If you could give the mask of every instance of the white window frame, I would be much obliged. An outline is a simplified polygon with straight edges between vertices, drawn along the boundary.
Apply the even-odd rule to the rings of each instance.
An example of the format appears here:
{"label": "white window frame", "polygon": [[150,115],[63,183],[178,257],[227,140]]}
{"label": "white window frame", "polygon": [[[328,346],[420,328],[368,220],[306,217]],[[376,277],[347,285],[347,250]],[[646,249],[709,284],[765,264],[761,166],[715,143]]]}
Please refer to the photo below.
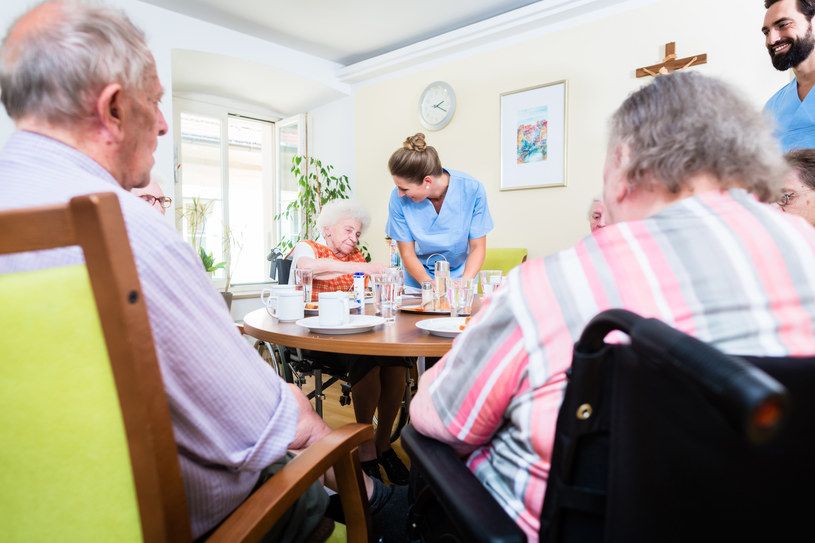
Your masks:
{"label": "white window frame", "polygon": [[[263,158],[278,164],[264,164],[270,166],[267,171],[273,172],[273,190],[264,192],[263,209],[276,211],[264,214],[264,223],[266,254],[275,246],[275,240],[280,238],[279,226],[273,217],[279,212],[280,188],[279,174],[281,166],[279,162],[279,123],[291,123],[306,115],[276,121],[248,111],[239,111],[235,108],[212,104],[177,96],[173,96],[174,152],[175,171],[173,193],[180,210],[183,205],[183,169],[180,165],[179,155],[181,147],[181,136],[180,121],[182,112],[221,119],[221,142],[228,142],[228,121],[230,117],[243,117],[271,123],[273,126],[271,132],[273,152]],[[228,199],[229,177],[229,144],[221,145],[220,154],[222,192]],[[230,291],[236,295],[254,293],[259,293],[263,287],[273,282],[268,276],[268,268],[263,282],[230,285]],[[221,290],[225,285],[225,279],[213,278],[213,284]],[[229,226],[229,205],[223,205],[224,222]],[[180,213],[176,214],[176,227],[179,232],[183,232]],[[305,142],[305,136],[301,133],[301,139]]]}

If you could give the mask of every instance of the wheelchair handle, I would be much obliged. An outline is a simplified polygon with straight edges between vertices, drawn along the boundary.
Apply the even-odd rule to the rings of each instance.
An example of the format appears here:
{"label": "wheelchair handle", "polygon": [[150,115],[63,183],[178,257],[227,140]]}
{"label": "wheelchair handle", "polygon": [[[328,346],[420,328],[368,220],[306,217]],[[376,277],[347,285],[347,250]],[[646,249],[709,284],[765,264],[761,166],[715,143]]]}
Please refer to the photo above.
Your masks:
{"label": "wheelchair handle", "polygon": [[762,370],[740,358],[729,355],[654,318],[644,318],[629,311],[620,309],[612,309],[600,313],[587,325],[575,348],[578,352],[593,353],[605,347],[604,338],[610,331],[619,330],[631,337],[631,347],[639,354],[655,363],[665,362],[682,374],[701,389],[712,405],[718,409],[732,425],[754,443],[766,442],[774,436],[781,427],[789,408],[789,398],[785,387]]}

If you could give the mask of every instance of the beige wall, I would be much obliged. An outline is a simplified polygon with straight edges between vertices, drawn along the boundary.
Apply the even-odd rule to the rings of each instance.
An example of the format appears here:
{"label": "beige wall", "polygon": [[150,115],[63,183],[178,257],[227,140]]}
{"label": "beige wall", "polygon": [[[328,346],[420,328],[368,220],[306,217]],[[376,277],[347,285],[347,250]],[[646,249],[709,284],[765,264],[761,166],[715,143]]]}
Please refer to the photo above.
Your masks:
{"label": "beige wall", "polygon": [[[727,79],[759,107],[791,77],[772,68],[760,32],[765,11],[761,0],[667,0],[492,51],[358,89],[355,94],[356,195],[374,215],[371,227],[364,237],[376,261],[386,260],[384,236],[388,198],[393,185],[387,170],[387,159],[408,135],[422,130],[417,117],[417,101],[425,85],[440,78],[451,84],[457,93],[457,110],[451,123],[439,132],[426,132],[429,143],[437,148],[445,167],[466,171],[484,183],[496,228],[487,238],[488,246],[526,246],[532,259],[569,246],[588,233],[586,214],[590,198],[601,190],[607,121],[613,111],[629,93],[648,81],[634,77],[635,68],[659,63],[664,55],[664,44],[675,40],[679,58],[707,53],[709,62],[696,70]],[[564,79],[568,80],[567,187],[499,191],[498,129],[499,94]]]}

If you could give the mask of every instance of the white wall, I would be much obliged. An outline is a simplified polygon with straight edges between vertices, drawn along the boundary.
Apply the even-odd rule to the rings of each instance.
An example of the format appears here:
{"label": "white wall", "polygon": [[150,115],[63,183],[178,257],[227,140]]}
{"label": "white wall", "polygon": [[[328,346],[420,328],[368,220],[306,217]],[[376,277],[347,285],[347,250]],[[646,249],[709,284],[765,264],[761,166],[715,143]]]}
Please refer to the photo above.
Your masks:
{"label": "white wall", "polygon": [[333,173],[338,176],[343,174],[348,176],[353,191],[356,187],[355,162],[355,147],[353,127],[354,121],[354,97],[348,97],[314,109],[309,113],[313,147],[310,151],[311,155],[321,160],[322,164],[329,164],[335,167]]}
{"label": "white wall", "polygon": [[[468,172],[484,183],[496,228],[488,237],[488,246],[527,247],[531,259],[569,246],[588,233],[587,208],[591,199],[601,188],[608,118],[629,93],[649,81],[635,78],[635,69],[661,62],[666,42],[675,41],[679,58],[707,53],[709,63],[693,69],[728,80],[759,106],[789,79],[789,75],[772,69],[760,30],[765,12],[761,1],[727,0],[664,0],[598,20],[536,37],[495,50],[445,62],[440,61],[426,69],[356,89],[355,101],[366,106],[356,108],[356,156],[360,198],[374,216],[370,232],[365,237],[376,261],[385,261],[384,227],[387,217],[387,203],[393,184],[387,170],[387,159],[409,134],[425,131],[430,144],[438,148],[444,166]],[[564,79],[568,80],[567,187],[499,192],[499,94]],[[417,119],[417,101],[426,84],[439,79],[451,83],[457,94],[457,110],[451,123],[439,132],[426,132]]]}

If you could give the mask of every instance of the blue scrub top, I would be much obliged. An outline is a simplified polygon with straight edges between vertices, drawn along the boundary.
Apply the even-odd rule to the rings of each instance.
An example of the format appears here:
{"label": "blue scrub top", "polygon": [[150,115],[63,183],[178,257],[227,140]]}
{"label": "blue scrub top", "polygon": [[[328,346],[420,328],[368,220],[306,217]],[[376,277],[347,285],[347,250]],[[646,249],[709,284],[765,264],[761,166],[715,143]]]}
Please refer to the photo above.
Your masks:
{"label": "blue scrub top", "polygon": [[[441,255],[450,263],[451,277],[462,277],[469,250],[469,240],[483,237],[493,229],[494,224],[488,208],[485,190],[479,181],[466,173],[453,170],[444,170],[450,177],[449,185],[440,211],[437,215],[433,203],[426,199],[416,203],[406,196],[400,198],[396,187],[392,192],[389,203],[389,215],[385,233],[394,240],[404,242],[415,241],[415,252],[430,276],[434,277],[434,263],[442,256],[434,256],[428,261],[428,257],[435,254]],[[406,285],[416,287],[420,286],[412,276],[405,274]]]}
{"label": "blue scrub top", "polygon": [[815,148],[815,92],[810,91],[803,101],[798,98],[797,79],[793,80],[777,92],[765,105],[765,110],[771,112],[776,122],[775,135],[785,153],[790,150],[804,148]]}

